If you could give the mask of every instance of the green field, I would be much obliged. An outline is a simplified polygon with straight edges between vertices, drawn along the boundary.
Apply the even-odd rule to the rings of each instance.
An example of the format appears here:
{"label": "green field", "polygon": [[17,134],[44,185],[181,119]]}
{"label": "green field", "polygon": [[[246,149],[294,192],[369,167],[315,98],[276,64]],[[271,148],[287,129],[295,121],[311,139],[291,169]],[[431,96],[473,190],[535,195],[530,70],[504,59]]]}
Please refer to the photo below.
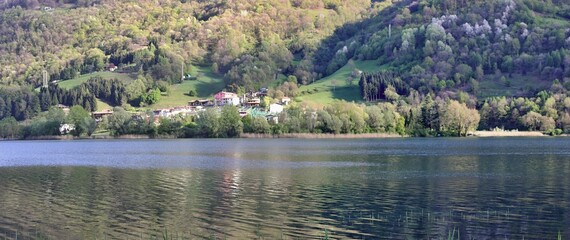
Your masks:
{"label": "green field", "polygon": [[[354,79],[350,85],[347,80],[353,70],[348,64],[343,67],[331,75],[321,79],[313,83],[300,87],[299,90],[300,95],[297,98],[297,100],[320,106],[328,104],[336,100],[354,101],[357,102],[362,100],[359,92],[358,79]],[[354,66],[358,69],[365,72],[375,72],[380,70],[383,66],[378,65],[376,61],[354,61]]]}
{"label": "green field", "polygon": [[[191,75],[194,76],[198,76],[198,80],[187,80],[180,84],[177,84],[170,86],[170,90],[167,96],[161,96],[160,101],[156,104],[149,106],[153,109],[180,106],[186,106],[190,100],[210,98],[216,93],[224,89],[225,85],[222,75],[214,74],[209,67],[200,67],[196,66],[192,68]],[[198,96],[190,97],[188,94],[191,89],[195,90]]]}
{"label": "green field", "polygon": [[110,79],[117,78],[117,79],[125,82],[129,82],[135,79],[134,77],[129,74],[125,73],[109,72],[97,72],[93,73],[85,74],[73,79],[67,80],[62,81],[58,82],[58,86],[64,89],[70,89],[80,85],[88,80],[93,77],[101,77],[105,79]]}
{"label": "green field", "polygon": [[99,99],[96,99],[97,107],[96,111],[102,111],[110,109],[113,109],[113,107],[108,104],[104,102]]}

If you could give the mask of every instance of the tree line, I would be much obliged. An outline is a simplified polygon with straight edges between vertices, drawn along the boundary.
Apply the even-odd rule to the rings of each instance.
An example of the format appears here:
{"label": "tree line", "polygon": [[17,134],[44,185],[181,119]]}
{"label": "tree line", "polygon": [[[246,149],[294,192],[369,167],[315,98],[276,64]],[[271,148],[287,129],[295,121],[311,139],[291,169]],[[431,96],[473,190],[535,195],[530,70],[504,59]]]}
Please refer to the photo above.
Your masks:
{"label": "tree line", "polygon": [[74,124],[75,128],[71,133],[76,136],[91,135],[95,130],[108,131],[113,135],[140,134],[156,137],[181,137],[228,138],[239,137],[242,133],[276,134],[296,133],[335,134],[386,133],[417,136],[437,135],[450,136],[464,136],[478,127],[480,113],[455,100],[432,99],[428,96],[416,108],[400,103],[381,103],[370,105],[351,103],[341,101],[335,102],[323,109],[315,109],[304,106],[292,106],[278,115],[270,117],[250,115],[241,118],[237,107],[229,105],[219,108],[210,108],[190,116],[176,116],[169,118],[160,118],[157,124],[151,112],[136,115],[119,107],[115,108],[113,114],[97,124],[81,106],[73,106],[66,117],[61,109],[53,107],[29,120],[19,123],[12,117],[1,119],[2,130],[0,137],[27,137],[47,135],[60,135],[60,125],[66,123]]}

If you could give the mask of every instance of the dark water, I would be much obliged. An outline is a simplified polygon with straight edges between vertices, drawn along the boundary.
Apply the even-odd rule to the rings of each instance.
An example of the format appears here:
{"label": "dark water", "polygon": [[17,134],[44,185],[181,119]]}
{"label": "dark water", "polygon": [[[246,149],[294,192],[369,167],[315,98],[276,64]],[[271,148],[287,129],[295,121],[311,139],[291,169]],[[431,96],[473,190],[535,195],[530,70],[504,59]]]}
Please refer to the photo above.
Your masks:
{"label": "dark water", "polygon": [[462,239],[543,239],[570,238],[570,138],[513,138],[473,139],[288,140],[260,139],[206,140],[58,141],[32,141],[0,142],[0,238],[27,238],[48,237],[52,239],[150,239],[153,234],[168,234],[176,238],[263,239],[312,239],[327,236],[344,239],[447,239],[449,232],[458,231]]}

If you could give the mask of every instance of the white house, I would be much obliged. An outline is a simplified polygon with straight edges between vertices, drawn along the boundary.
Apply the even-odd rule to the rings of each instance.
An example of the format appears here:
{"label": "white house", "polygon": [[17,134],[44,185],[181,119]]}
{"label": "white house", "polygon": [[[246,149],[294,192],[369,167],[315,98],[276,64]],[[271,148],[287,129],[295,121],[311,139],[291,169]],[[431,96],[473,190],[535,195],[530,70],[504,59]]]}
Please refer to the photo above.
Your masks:
{"label": "white house", "polygon": [[75,126],[72,124],[62,124],[59,129],[60,133],[60,134],[65,135],[72,131],[73,130],[75,130]]}
{"label": "white house", "polygon": [[240,99],[236,93],[226,92],[222,91],[214,95],[214,99],[215,105],[220,106],[222,106],[228,104],[233,105],[235,106],[240,104]]}
{"label": "white house", "polygon": [[277,104],[271,104],[269,107],[269,113],[272,114],[279,114],[279,113],[283,112],[284,108],[283,105]]}
{"label": "white house", "polygon": [[291,98],[287,97],[283,97],[281,100],[281,102],[283,105],[287,105],[291,102]]}

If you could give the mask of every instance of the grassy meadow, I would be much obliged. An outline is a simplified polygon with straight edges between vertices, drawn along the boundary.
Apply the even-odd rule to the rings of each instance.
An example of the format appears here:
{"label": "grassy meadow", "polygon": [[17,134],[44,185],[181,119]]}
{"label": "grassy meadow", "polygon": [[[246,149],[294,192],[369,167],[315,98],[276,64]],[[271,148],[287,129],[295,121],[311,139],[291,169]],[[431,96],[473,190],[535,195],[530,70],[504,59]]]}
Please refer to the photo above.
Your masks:
{"label": "grassy meadow", "polygon": [[[306,102],[311,105],[322,106],[330,103],[336,100],[354,101],[357,102],[362,100],[360,96],[358,83],[360,79],[354,78],[351,84],[347,80],[350,76],[352,72],[352,67],[349,63],[343,67],[331,75],[304,86],[300,86],[299,91],[298,101]],[[383,68],[379,65],[378,65],[376,61],[354,61],[354,67],[359,70],[366,72],[375,72]]]}
{"label": "grassy meadow", "polygon": [[[163,108],[187,105],[190,100],[209,98],[219,91],[224,90],[225,84],[222,75],[213,73],[209,67],[194,66],[191,71],[191,76],[197,76],[198,80],[187,80],[180,84],[171,85],[168,95],[163,95],[158,103],[150,106],[150,108],[156,109],[157,108]],[[188,95],[190,90],[194,90],[197,94],[192,97]]]}
{"label": "grassy meadow", "polygon": [[127,83],[134,80],[137,77],[127,73],[109,72],[96,72],[94,73],[84,74],[79,76],[79,77],[73,79],[60,81],[58,83],[59,87],[63,88],[64,89],[71,89],[75,87],[80,85],[88,80],[93,77],[101,77],[105,79],[113,79],[115,78],[119,80],[123,81]]}

